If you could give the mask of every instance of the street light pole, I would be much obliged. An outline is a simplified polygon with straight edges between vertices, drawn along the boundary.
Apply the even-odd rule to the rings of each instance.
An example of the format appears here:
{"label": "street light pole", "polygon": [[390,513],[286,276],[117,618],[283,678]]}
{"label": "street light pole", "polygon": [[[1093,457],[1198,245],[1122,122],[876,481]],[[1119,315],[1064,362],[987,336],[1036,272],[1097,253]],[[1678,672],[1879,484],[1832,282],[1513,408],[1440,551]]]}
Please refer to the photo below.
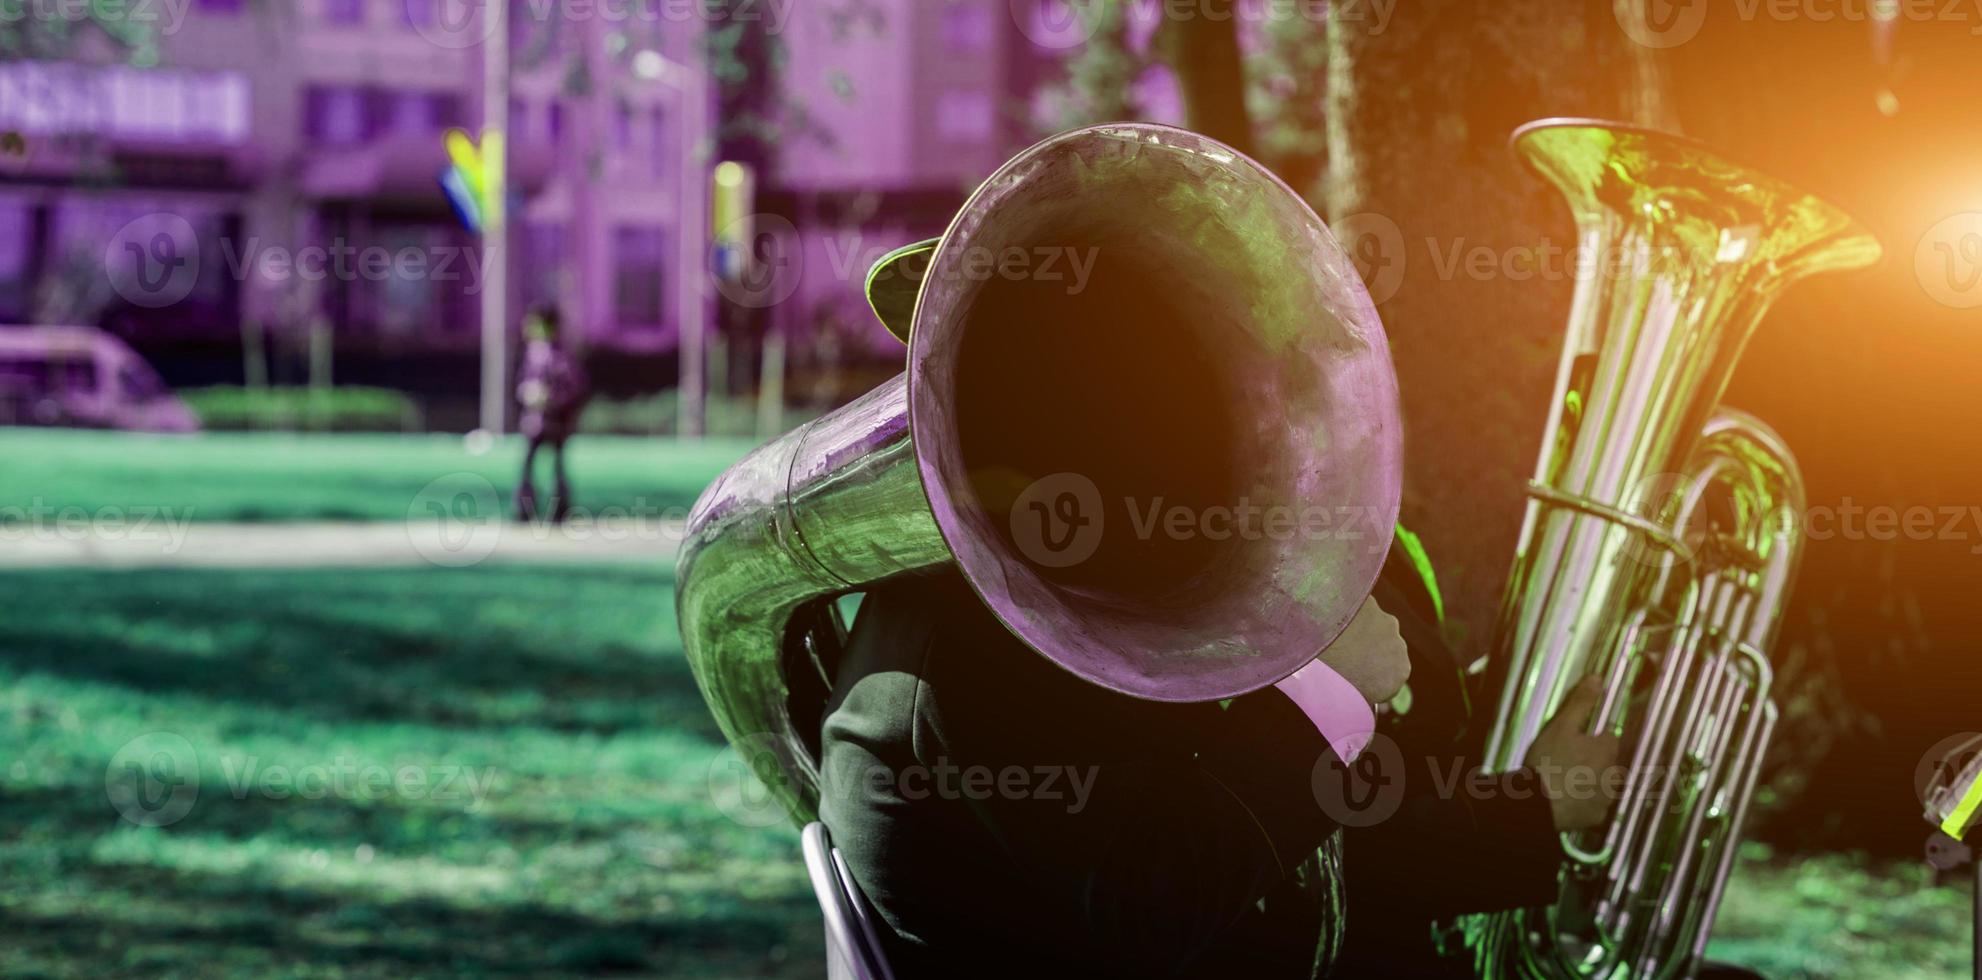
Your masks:
{"label": "street light pole", "polygon": [[510,86],[508,1],[498,0],[482,4],[483,16],[491,18],[484,47],[482,148],[487,193],[482,204],[483,245],[486,270],[480,300],[482,355],[480,428],[489,435],[499,435],[504,432],[507,402],[507,287],[506,264],[507,238],[507,159],[506,132]]}
{"label": "street light pole", "polygon": [[[708,250],[711,244],[708,181],[702,177],[700,138],[710,133],[709,100],[704,56],[692,58],[680,74],[676,92],[682,109],[678,117],[676,139],[679,155],[676,276],[678,338],[677,436],[686,439],[700,438],[706,431],[706,333],[710,319]],[[697,37],[692,50],[701,51],[703,38]]]}

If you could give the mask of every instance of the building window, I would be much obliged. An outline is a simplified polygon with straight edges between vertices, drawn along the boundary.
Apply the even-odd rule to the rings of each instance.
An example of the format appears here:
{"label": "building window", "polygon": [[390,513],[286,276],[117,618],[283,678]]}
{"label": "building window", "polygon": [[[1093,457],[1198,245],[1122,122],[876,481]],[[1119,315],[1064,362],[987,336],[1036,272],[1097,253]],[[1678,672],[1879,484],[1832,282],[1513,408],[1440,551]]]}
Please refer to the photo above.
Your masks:
{"label": "building window", "polygon": [[344,86],[313,86],[306,91],[305,121],[306,131],[310,140],[320,145],[343,146],[359,143],[366,138],[366,94],[362,89]]}
{"label": "building window", "polygon": [[562,288],[566,265],[567,240],[566,229],[562,224],[532,222],[525,225],[523,231],[523,267],[519,271],[522,277],[520,288],[525,308],[559,305],[562,298]]}
{"label": "building window", "polygon": [[653,177],[665,177],[674,171],[674,159],[667,140],[666,110],[660,106],[654,106],[649,113],[649,163]]}
{"label": "building window", "polygon": [[0,62],[0,129],[17,129],[32,133],[79,133],[160,141],[203,141],[239,144],[249,136],[249,87],[245,76],[230,72],[194,74],[167,69],[99,68],[84,65],[28,61]]}
{"label": "building window", "polygon": [[619,227],[614,231],[614,291],[616,320],[625,326],[658,326],[664,321],[664,278],[667,235],[665,229],[650,227]]}
{"label": "building window", "polygon": [[23,321],[29,312],[32,285],[29,281],[31,261],[36,242],[35,208],[27,197],[0,196],[0,316],[12,321]]}
{"label": "building window", "polygon": [[424,93],[401,92],[395,94],[391,103],[391,114],[388,126],[389,131],[396,134],[414,134],[435,132],[440,128],[436,100]]}
{"label": "building window", "polygon": [[387,131],[402,135],[423,135],[437,133],[459,124],[460,102],[458,97],[448,93],[418,92],[396,92],[389,97]]}
{"label": "building window", "polygon": [[936,104],[938,133],[944,139],[957,142],[986,142],[992,137],[996,122],[994,106],[989,92],[963,89],[949,89],[940,94]]}
{"label": "building window", "polygon": [[520,98],[512,97],[510,101],[507,124],[508,130],[508,137],[512,145],[528,141],[535,137],[531,125],[530,107]]}
{"label": "building window", "polygon": [[418,28],[432,27],[438,24],[437,5],[441,0],[405,0],[403,5],[405,22],[409,27]]}
{"label": "building window", "polygon": [[971,0],[971,2],[952,2],[942,10],[941,34],[944,47],[952,53],[967,54],[981,53],[988,49],[991,42],[993,18],[989,9]]}
{"label": "building window", "polygon": [[330,23],[343,26],[354,26],[363,24],[365,17],[365,0],[323,0],[325,20]]}

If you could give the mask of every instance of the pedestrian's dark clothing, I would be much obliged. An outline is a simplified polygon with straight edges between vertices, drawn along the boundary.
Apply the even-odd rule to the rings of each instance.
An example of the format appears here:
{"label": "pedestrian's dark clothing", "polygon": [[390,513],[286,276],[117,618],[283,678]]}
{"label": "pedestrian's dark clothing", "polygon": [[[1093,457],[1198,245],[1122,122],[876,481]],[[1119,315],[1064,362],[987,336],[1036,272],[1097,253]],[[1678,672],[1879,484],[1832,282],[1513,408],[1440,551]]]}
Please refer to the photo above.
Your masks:
{"label": "pedestrian's dark clothing", "polygon": [[526,345],[520,369],[517,395],[522,408],[519,429],[525,437],[555,444],[562,442],[575,432],[583,408],[590,396],[589,380],[580,360],[552,342],[537,340]]}
{"label": "pedestrian's dark clothing", "polygon": [[519,429],[528,441],[516,498],[517,518],[530,519],[540,515],[534,483],[534,467],[539,450],[548,444],[553,455],[554,499],[547,511],[552,520],[563,520],[570,508],[571,492],[564,461],[565,443],[575,431],[590,393],[589,379],[578,359],[557,345],[542,339],[527,343],[520,368],[517,395],[521,407]]}

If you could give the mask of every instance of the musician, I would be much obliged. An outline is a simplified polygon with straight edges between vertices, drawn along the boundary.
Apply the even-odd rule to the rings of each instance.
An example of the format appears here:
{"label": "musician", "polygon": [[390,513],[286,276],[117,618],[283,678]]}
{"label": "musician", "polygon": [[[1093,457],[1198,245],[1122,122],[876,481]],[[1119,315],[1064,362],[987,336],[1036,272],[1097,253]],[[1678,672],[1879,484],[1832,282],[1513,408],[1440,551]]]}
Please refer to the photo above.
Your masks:
{"label": "musician", "polygon": [[[1557,831],[1594,827],[1609,811],[1608,793],[1571,791],[1570,768],[1603,773],[1616,762],[1616,739],[1582,734],[1598,692],[1579,689],[1529,752],[1537,768],[1492,778],[1490,793],[1437,793],[1426,764],[1414,759],[1403,804],[1389,820],[1349,830],[1345,840],[1346,922],[1298,871],[1339,827],[1318,801],[1313,775],[1336,761],[1315,726],[1274,687],[1218,704],[1148,702],[1102,689],[1047,661],[1007,633],[957,574],[890,582],[867,593],[840,667],[824,726],[821,816],[883,922],[883,942],[897,977],[999,976],[1307,977],[1330,958],[1344,975],[1418,975],[1434,966],[1429,926],[1434,918],[1544,904],[1556,895]],[[1410,674],[1410,646],[1425,660],[1446,664],[1412,563],[1395,548],[1376,594],[1320,658],[1374,705],[1391,700]],[[1345,949],[1325,950],[1338,929],[1347,936]]]}

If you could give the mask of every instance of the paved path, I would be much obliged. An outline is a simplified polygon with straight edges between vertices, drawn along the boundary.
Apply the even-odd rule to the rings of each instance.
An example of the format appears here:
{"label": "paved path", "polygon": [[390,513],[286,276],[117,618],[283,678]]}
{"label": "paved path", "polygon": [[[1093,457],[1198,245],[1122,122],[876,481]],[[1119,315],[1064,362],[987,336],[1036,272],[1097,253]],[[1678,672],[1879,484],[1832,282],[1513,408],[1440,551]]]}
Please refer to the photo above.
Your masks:
{"label": "paved path", "polygon": [[45,527],[0,529],[0,569],[65,568],[292,568],[425,566],[464,567],[490,562],[539,563],[645,562],[671,568],[679,549],[683,530],[680,521],[650,520],[579,522],[558,526],[490,521],[341,523],[189,524],[122,529]]}

